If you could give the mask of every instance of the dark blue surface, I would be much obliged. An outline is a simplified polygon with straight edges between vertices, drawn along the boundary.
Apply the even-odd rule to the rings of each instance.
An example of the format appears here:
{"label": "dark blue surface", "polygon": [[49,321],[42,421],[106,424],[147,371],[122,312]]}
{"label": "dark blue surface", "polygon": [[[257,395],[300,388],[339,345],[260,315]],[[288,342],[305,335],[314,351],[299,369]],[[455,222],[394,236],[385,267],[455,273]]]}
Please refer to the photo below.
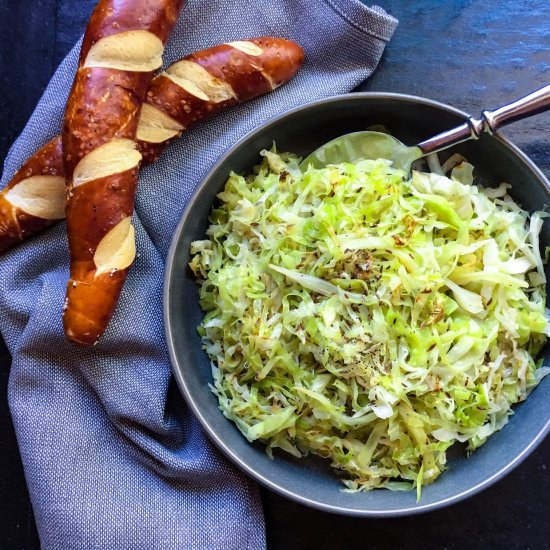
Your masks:
{"label": "dark blue surface", "polygon": [[[476,114],[483,108],[491,108],[550,82],[550,4],[547,0],[529,1],[431,1],[379,0],[379,4],[399,18],[400,24],[378,70],[362,89],[410,93],[442,101]],[[476,497],[445,510],[418,517],[390,520],[365,520],[339,517],[305,508],[266,491],[264,495],[269,547],[277,548],[549,548],[550,483],[546,464],[550,456],[550,442],[548,438],[531,457],[506,478]],[[2,92],[0,96],[0,161],[22,128],[54,69],[80,33],[95,0],[0,0],[0,75]],[[0,411],[0,548],[37,548],[38,543],[29,512],[29,505],[5,400],[10,357],[0,345],[2,407]],[[550,115],[546,114],[515,125],[503,131],[550,176]]]}

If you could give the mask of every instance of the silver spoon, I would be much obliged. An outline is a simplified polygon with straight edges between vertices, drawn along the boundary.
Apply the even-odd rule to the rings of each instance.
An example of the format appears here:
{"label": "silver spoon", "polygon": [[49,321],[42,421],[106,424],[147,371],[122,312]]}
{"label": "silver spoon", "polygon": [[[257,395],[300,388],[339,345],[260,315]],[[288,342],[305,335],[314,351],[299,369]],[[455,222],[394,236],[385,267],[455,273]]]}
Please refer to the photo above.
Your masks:
{"label": "silver spoon", "polygon": [[494,111],[483,111],[480,118],[469,117],[466,122],[457,127],[439,134],[414,146],[407,146],[392,136],[384,133],[372,131],[363,131],[346,134],[331,141],[317,149],[302,161],[300,167],[303,171],[310,165],[317,169],[333,163],[354,162],[364,159],[386,158],[392,160],[395,166],[409,172],[414,161],[431,153],[438,152],[459,143],[472,139],[478,139],[484,133],[492,134],[500,127],[545,111],[550,110],[550,84]]}

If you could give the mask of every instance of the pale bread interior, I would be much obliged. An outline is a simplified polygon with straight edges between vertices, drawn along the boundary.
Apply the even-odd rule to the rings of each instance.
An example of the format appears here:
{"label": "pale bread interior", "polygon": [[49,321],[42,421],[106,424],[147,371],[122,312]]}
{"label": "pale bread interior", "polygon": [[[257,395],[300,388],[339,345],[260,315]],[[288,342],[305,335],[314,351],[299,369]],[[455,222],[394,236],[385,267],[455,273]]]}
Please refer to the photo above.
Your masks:
{"label": "pale bread interior", "polygon": [[96,276],[101,275],[102,273],[120,270],[124,269],[131,265],[136,255],[135,238],[135,230],[131,223],[131,217],[126,217],[121,221],[106,234],[100,242],[94,255],[94,262],[97,269]]}
{"label": "pale bread interior", "polygon": [[24,179],[5,193],[5,199],[28,214],[44,219],[51,220],[61,219],[65,217],[65,178],[60,176],[38,175]]}
{"label": "pale bread interior", "polygon": [[148,72],[156,70],[162,66],[163,42],[156,35],[144,30],[135,30],[122,32],[110,35],[98,40],[90,49],[84,63],[84,67],[96,67],[109,68],[126,71],[143,72]]}
{"label": "pale bread interior", "polygon": [[262,48],[252,42],[248,41],[236,41],[227,43],[227,45],[231,46],[249,55],[256,56],[260,56],[263,52]]}
{"label": "pale bread interior", "polygon": [[175,120],[152,105],[145,103],[142,107],[139,121],[137,129],[137,139],[142,141],[154,143],[161,143],[174,137],[185,128]]}
{"label": "pale bread interior", "polygon": [[82,158],[75,168],[73,175],[73,184],[75,187],[96,179],[122,172],[133,168],[137,166],[141,160],[141,154],[137,151],[135,142],[129,139],[121,138],[123,139],[115,139],[97,148]]}
{"label": "pale bread interior", "polygon": [[205,101],[209,101],[217,103],[231,99],[236,97],[234,90],[228,83],[212,75],[202,66],[194,62],[187,60],[182,60],[167,68],[163,75],[170,79],[189,93]]}

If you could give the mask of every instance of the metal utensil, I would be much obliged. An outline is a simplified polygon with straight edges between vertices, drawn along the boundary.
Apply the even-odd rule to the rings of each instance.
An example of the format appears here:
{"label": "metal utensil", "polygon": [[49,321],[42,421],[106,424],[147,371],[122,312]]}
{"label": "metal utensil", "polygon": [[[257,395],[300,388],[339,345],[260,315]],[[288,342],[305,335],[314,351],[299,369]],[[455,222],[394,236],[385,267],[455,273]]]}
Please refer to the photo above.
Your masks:
{"label": "metal utensil", "polygon": [[486,110],[482,112],[480,118],[469,117],[465,123],[419,143],[415,146],[409,147],[390,135],[379,132],[369,131],[355,132],[338,137],[316,150],[303,160],[300,166],[305,170],[309,164],[319,168],[331,163],[354,162],[363,159],[387,158],[393,161],[394,165],[408,172],[414,161],[431,153],[435,153],[470,139],[479,139],[483,133],[493,134],[500,127],[545,111],[550,110],[550,85],[546,85],[538,90],[492,111]]}

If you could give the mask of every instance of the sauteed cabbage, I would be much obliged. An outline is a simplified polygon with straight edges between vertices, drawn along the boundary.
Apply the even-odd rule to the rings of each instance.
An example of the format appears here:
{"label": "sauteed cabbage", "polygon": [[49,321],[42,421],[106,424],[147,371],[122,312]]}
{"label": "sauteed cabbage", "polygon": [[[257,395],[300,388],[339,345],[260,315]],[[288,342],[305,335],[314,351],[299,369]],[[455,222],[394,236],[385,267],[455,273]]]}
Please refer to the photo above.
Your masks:
{"label": "sauteed cabbage", "polygon": [[411,177],[381,158],[300,171],[296,155],[263,150],[263,161],[248,178],[232,173],[212,212],[206,240],[193,242],[191,267],[200,284],[200,303],[206,314],[199,329],[205,349],[212,362],[213,388],[223,414],[234,422],[249,441],[263,440],[270,455],[277,447],[298,458],[311,452],[329,459],[349,490],[418,488],[435,480],[445,468],[447,449],[455,442],[463,442],[471,452],[507,423],[512,405],[525,399],[549,369],[534,360],[550,332],[545,306],[545,275],[539,249],[539,235],[545,213],[525,213],[507,194],[508,185],[484,189],[473,184],[473,166],[462,161],[445,176],[435,158],[436,173],[413,172]]}

